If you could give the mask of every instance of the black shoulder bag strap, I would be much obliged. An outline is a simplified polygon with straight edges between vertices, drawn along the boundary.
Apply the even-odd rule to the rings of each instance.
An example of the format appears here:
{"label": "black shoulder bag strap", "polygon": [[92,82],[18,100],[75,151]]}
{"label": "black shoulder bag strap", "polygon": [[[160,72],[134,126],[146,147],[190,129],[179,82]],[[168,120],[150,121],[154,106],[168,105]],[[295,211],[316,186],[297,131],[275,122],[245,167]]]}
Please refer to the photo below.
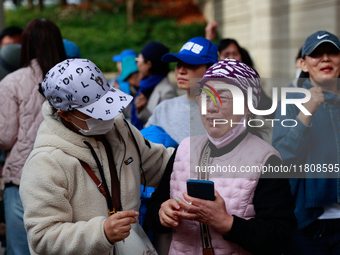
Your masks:
{"label": "black shoulder bag strap", "polygon": [[[89,142],[85,141],[84,140],[84,144],[85,144],[89,147],[98,167],[101,177],[102,181],[103,182],[98,184],[98,180],[96,180],[94,179],[92,174],[90,174],[90,171],[92,171],[87,164],[81,164],[96,184],[101,192],[104,196],[106,199],[108,207],[109,215],[115,214],[116,210],[113,205],[112,200],[108,187],[104,173],[103,169],[97,156],[93,148]],[[101,187],[103,184],[105,192],[105,194],[103,191]],[[81,163],[83,162],[81,161],[80,161]],[[105,195],[106,193],[106,197]]]}

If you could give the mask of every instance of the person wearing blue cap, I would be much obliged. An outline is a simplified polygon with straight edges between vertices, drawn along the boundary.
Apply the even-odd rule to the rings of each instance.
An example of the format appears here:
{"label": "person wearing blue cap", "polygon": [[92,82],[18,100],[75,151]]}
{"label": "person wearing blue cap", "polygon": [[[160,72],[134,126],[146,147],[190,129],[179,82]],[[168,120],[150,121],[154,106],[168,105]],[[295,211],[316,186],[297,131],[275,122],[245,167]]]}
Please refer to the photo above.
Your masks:
{"label": "person wearing blue cap", "polygon": [[[185,95],[166,100],[157,106],[153,114],[146,123],[146,127],[155,126],[159,126],[173,139],[179,144],[183,139],[191,135],[190,131],[196,135],[205,131],[201,121],[199,110],[194,100],[191,100],[190,91],[191,84],[190,80],[194,78],[201,78],[209,67],[218,61],[219,57],[218,49],[216,45],[203,37],[195,37],[186,42],[178,53],[169,53],[163,56],[162,60],[165,62],[177,62],[175,72],[178,88],[186,91]],[[197,86],[196,82],[193,86]]]}
{"label": "person wearing blue cap", "polygon": [[118,76],[115,78],[109,81],[109,84],[117,88],[130,95],[131,94],[129,82],[123,80],[120,75],[122,72],[122,61],[125,57],[132,56],[134,59],[137,55],[137,54],[134,50],[130,49],[125,49],[127,50],[123,50],[120,54],[112,56],[112,61],[116,63],[117,70],[118,72]]}
{"label": "person wearing blue cap", "polygon": [[[120,85],[118,85],[118,88],[122,88],[126,90],[127,90],[128,87],[127,95],[128,93],[133,96],[134,96],[139,87],[139,80],[138,69],[134,55],[127,55],[120,61],[121,73],[119,76]],[[129,120],[131,117],[131,109],[132,105],[130,103],[123,112],[125,116],[125,118]],[[116,80],[114,87],[117,87],[117,82]]]}
{"label": "person wearing blue cap", "polygon": [[[289,251],[285,254],[340,254],[340,193],[339,184],[340,126],[340,91],[339,87],[340,65],[340,42],[338,37],[327,31],[318,31],[307,38],[303,46],[301,66],[302,72],[300,76],[306,78],[301,87],[310,91],[311,99],[303,105],[311,115],[306,115],[296,106],[292,104],[286,106],[287,115],[281,116],[281,105],[276,112],[276,119],[282,120],[287,119],[293,119],[298,124],[292,127],[274,126],[273,135],[273,145],[280,153],[285,164],[300,166],[304,169],[303,174],[298,178],[290,179],[291,189],[295,199],[295,213],[298,224]],[[287,99],[300,99],[305,96],[300,93],[288,93]]]}
{"label": "person wearing blue cap", "polygon": [[158,104],[164,100],[174,98],[177,94],[176,89],[169,81],[168,77],[169,67],[168,63],[162,62],[162,57],[169,52],[169,48],[158,42],[153,41],[146,44],[136,59],[139,72],[140,86],[138,90],[132,106],[131,117],[131,121],[138,129],[142,129]]}
{"label": "person wearing blue cap", "polygon": [[135,56],[129,55],[131,56],[127,56],[122,59],[121,64],[122,71],[120,77],[121,80],[129,83],[129,85],[137,89],[139,88],[139,87],[138,67],[135,58]]}
{"label": "person wearing blue cap", "polygon": [[137,54],[134,50],[130,49],[125,49],[127,50],[123,50],[119,55],[114,55],[112,58],[113,62],[116,62],[117,63],[122,61],[124,57],[128,56],[132,56],[136,57],[137,55]]}

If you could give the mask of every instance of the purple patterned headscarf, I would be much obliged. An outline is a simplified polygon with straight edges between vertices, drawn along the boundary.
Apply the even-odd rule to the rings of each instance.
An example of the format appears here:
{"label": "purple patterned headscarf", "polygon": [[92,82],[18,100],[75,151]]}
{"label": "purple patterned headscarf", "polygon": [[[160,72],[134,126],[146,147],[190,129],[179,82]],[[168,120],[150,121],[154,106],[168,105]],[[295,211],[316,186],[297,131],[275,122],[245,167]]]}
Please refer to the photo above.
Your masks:
{"label": "purple patterned headscarf", "polygon": [[231,59],[225,59],[218,62],[213,65],[207,70],[202,78],[199,83],[203,86],[208,80],[219,80],[236,86],[241,89],[244,95],[246,96],[248,91],[248,87],[253,87],[253,105],[256,110],[259,105],[261,94],[261,87],[260,78],[257,73],[253,69],[242,62],[237,60]]}

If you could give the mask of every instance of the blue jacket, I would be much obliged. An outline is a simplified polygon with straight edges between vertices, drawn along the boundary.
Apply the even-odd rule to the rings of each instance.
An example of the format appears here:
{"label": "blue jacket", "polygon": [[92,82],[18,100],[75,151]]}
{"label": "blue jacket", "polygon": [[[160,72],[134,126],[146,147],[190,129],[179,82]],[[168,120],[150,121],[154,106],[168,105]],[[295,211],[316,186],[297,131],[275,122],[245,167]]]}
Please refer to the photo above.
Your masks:
{"label": "blue jacket", "polygon": [[163,144],[166,148],[170,147],[174,147],[174,148],[178,146],[177,142],[170,137],[164,130],[164,129],[159,126],[150,126],[141,130],[142,135],[148,140],[154,143],[158,143]]}
{"label": "blue jacket", "polygon": [[[334,168],[339,167],[340,149],[340,96],[329,91],[323,90],[325,98],[325,102],[321,104],[316,113],[312,116],[310,125],[306,126],[296,117],[300,111],[296,106],[291,104],[287,105],[286,117],[281,115],[281,103],[276,112],[276,119],[280,119],[280,122],[285,119],[295,119],[298,124],[294,127],[283,127],[277,120],[274,125],[273,136],[273,146],[280,152],[284,164],[292,164],[296,166],[299,171],[299,165],[307,164],[309,168],[314,168],[318,164],[325,164]],[[304,178],[294,178],[290,179],[291,189],[296,201],[296,206],[295,213],[298,223],[300,229],[305,227],[318,218],[324,211],[323,206],[325,206],[340,202],[340,185],[339,172],[335,173],[333,172],[330,178],[310,178],[310,173],[304,173]],[[287,95],[287,98],[302,98],[305,96],[300,93],[292,93]],[[307,79],[303,84],[302,88],[309,89],[314,86]]]}

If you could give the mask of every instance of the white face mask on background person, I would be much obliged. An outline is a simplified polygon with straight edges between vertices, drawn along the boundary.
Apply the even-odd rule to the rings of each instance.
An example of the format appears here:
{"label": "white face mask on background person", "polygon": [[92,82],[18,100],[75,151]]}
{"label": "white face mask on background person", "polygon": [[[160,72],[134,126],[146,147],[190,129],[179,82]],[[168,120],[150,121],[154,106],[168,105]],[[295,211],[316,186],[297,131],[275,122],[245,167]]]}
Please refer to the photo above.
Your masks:
{"label": "white face mask on background person", "polygon": [[107,121],[99,120],[92,118],[86,119],[86,120],[74,115],[75,114],[70,113],[71,115],[80,120],[85,121],[88,127],[88,130],[85,130],[79,127],[79,126],[72,122],[72,124],[78,128],[80,133],[86,136],[101,135],[103,135],[110,131],[113,127],[114,123],[114,119],[108,120]]}

